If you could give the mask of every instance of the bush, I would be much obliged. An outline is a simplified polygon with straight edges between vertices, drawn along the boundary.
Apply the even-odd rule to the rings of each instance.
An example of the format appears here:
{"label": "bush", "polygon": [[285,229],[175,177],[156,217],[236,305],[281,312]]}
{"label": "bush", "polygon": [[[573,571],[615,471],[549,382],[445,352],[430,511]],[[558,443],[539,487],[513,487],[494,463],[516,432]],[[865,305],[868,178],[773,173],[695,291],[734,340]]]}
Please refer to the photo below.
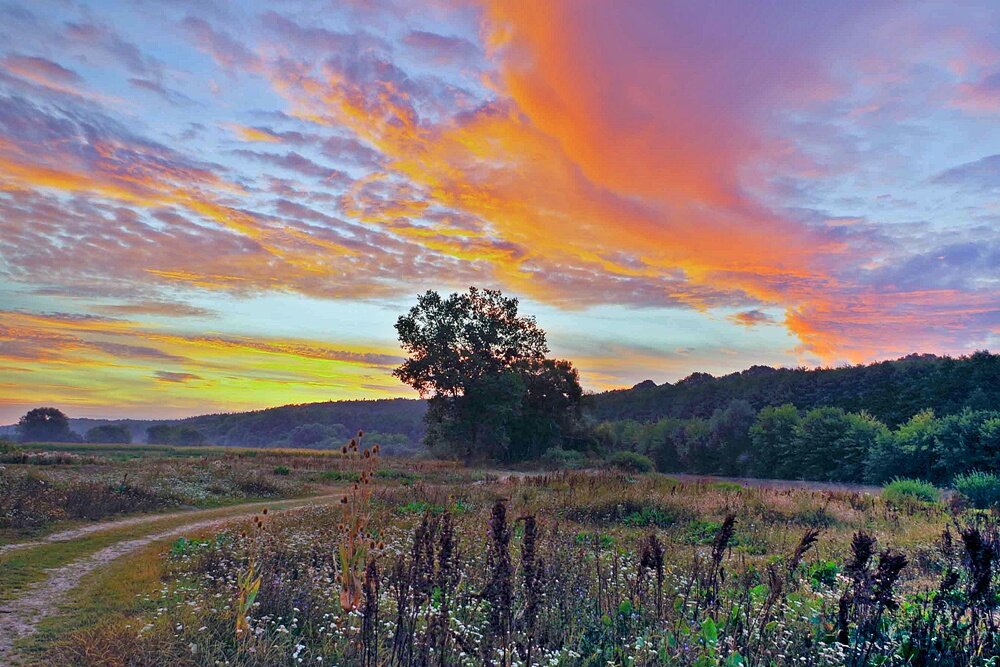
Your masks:
{"label": "bush", "polygon": [[9,439],[4,437],[0,437],[0,454],[16,453],[20,451],[20,449],[16,443]]}
{"label": "bush", "polygon": [[284,465],[279,465],[274,468],[274,474],[279,475],[286,476],[290,474],[290,468]]}
{"label": "bush", "polygon": [[583,467],[585,463],[585,458],[582,452],[571,450],[565,450],[558,447],[554,447],[546,450],[542,456],[541,461],[545,467],[553,469],[570,469]]}
{"label": "bush", "polygon": [[625,471],[637,473],[646,473],[655,471],[655,466],[652,460],[646,456],[634,452],[624,451],[620,451],[613,454],[607,459],[607,463],[614,467],[618,468]]}
{"label": "bush", "polygon": [[642,527],[653,526],[665,528],[691,518],[684,508],[672,506],[664,502],[627,498],[615,501],[604,501],[593,504],[580,505],[568,507],[565,511],[566,518],[572,521],[601,525],[621,524],[631,527]]}
{"label": "bush", "polygon": [[940,491],[930,483],[922,480],[914,479],[901,479],[897,478],[883,488],[882,497],[889,502],[904,502],[908,500],[915,500],[932,503],[940,500]]}
{"label": "bush", "polygon": [[974,471],[958,475],[953,480],[953,487],[977,509],[986,509],[1000,504],[1000,478],[996,474],[979,471]]}
{"label": "bush", "polygon": [[130,444],[132,440],[131,434],[124,426],[116,424],[106,424],[89,429],[86,433],[85,439],[89,443]]}

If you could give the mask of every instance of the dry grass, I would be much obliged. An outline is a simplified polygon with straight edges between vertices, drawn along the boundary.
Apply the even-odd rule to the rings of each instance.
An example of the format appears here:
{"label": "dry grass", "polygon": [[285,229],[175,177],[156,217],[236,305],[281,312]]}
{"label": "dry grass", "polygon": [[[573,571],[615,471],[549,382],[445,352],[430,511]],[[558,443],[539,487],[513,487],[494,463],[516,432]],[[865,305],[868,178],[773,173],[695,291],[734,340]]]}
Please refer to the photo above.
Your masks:
{"label": "dry grass", "polygon": [[[294,516],[274,516],[251,542],[232,538],[237,529],[207,541],[184,543],[161,561],[163,585],[129,613],[107,604],[116,616],[63,637],[50,654],[84,667],[101,664],[144,665],[426,664],[435,665],[525,664],[582,665],[677,665],[798,664],[798,655],[809,655],[813,664],[838,665],[872,649],[867,635],[884,625],[894,632],[912,624],[920,591],[935,588],[948,561],[936,542],[953,517],[939,504],[911,504],[901,509],[874,495],[845,491],[751,488],[705,482],[683,483],[660,476],[573,473],[472,483],[447,478],[450,472],[376,486],[368,529],[386,548],[360,573],[363,599],[355,612],[344,613],[340,599],[342,568],[336,552],[345,518],[340,507],[320,508]],[[864,595],[878,577],[879,557],[872,559],[870,578],[851,579],[845,566],[852,559],[852,539],[860,530],[875,536],[880,549],[892,545],[908,563],[886,597],[892,604],[906,594],[915,602],[896,610]],[[238,578],[250,558],[261,575],[260,593],[249,613],[247,638],[236,642],[232,631]],[[850,594],[849,645],[836,643],[838,601]],[[879,636],[885,655],[902,650],[898,634]]]}

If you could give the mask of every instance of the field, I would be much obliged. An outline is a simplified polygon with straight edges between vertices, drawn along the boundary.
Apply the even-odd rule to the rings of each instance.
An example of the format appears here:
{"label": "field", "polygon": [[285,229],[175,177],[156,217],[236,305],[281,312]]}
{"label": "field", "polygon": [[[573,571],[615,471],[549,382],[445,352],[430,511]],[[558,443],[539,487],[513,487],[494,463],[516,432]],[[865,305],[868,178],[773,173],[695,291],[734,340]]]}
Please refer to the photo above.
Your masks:
{"label": "field", "polygon": [[[231,506],[93,524],[80,533],[81,517],[37,520],[28,545],[0,551],[0,602],[15,612],[32,600],[40,619],[16,630],[18,653],[26,664],[69,665],[696,665],[987,664],[996,649],[995,547],[997,521],[986,513],[963,510],[951,498],[929,503],[907,494],[889,499],[865,490],[813,489],[602,471],[501,474],[464,469],[449,463],[282,450],[234,450],[89,446],[44,448],[51,461],[3,464],[2,480],[36,478],[63,491],[79,484],[104,486],[111,495],[126,475],[131,492],[157,497],[170,491],[191,504]],[[205,495],[205,477],[259,482],[237,493],[238,484]],[[69,571],[81,576],[61,588],[56,580]],[[6,539],[17,543],[19,530],[6,528]],[[266,493],[275,500],[247,505]]]}

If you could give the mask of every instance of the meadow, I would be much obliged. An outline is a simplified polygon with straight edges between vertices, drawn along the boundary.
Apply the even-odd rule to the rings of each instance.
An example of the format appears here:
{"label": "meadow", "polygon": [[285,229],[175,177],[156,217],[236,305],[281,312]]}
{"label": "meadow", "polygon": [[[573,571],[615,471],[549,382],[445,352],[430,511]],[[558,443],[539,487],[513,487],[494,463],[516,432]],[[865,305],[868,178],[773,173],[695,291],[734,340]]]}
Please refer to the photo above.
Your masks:
{"label": "meadow", "polygon": [[85,578],[34,638],[21,642],[24,655],[39,665],[498,665],[992,665],[998,652],[997,519],[993,514],[967,508],[956,494],[928,495],[904,485],[889,492],[777,487],[612,470],[498,474],[462,468],[446,462],[394,460],[354,453],[317,456],[284,450],[180,457],[169,451],[151,459],[30,466],[72,475],[103,464],[118,473],[132,465],[192,476],[224,466],[282,484],[282,493],[335,493],[337,501],[284,512],[259,512],[251,518],[157,542]]}
{"label": "meadow", "polygon": [[[344,462],[338,450],[269,449],[67,443],[33,443],[21,447],[10,443],[0,446],[0,544],[43,534],[84,521],[95,521],[138,512],[152,513],[183,509],[217,507],[256,500],[313,496],[328,492],[328,487],[353,479],[353,472],[343,469]],[[385,459],[383,477],[408,476],[413,461]],[[423,464],[416,467],[440,473],[457,467],[453,464]]]}

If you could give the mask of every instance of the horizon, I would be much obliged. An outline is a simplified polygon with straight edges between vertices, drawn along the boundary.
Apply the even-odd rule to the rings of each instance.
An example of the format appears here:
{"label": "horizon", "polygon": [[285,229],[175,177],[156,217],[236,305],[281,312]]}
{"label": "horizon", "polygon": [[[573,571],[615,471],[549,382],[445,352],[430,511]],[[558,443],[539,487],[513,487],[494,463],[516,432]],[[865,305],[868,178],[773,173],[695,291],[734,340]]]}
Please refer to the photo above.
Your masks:
{"label": "horizon", "polygon": [[503,289],[546,331],[553,356],[572,360],[589,391],[627,388],[652,377],[660,385],[703,371],[717,377],[752,367],[840,367],[924,354],[959,356],[996,347],[1000,337],[1000,227],[995,198],[1000,187],[1000,39],[990,13],[972,5],[796,2],[762,6],[722,2],[714,10],[642,1],[618,7],[598,2],[346,3],[318,11],[316,3],[120,3],[86,0],[78,4],[8,1],[0,9],[0,346],[0,424],[14,421],[33,406],[53,405],[73,417],[167,419],[325,401],[417,397],[390,374],[403,359],[392,325],[427,288],[450,294],[473,285]]}
{"label": "horizon", "polygon": [[[264,411],[272,409],[330,402],[334,403],[358,401],[427,400],[415,394],[408,396],[389,396],[383,397],[334,399],[266,406],[244,410],[221,410],[213,412],[202,412],[170,417],[154,416],[111,416],[66,414],[69,419],[85,419],[97,421],[170,421],[183,420],[218,414],[239,414]],[[956,359],[965,358],[972,355],[953,356],[914,352],[900,357],[855,364],[844,363],[836,366],[763,366],[759,364],[752,364],[742,369],[719,375],[712,375],[714,380],[742,373],[754,368],[766,367],[775,370],[827,371],[848,368],[868,367],[882,363],[902,361],[914,357],[931,357]],[[607,392],[626,391],[650,380],[658,387],[678,384],[701,371],[693,371],[688,374],[672,381],[668,380],[658,382],[652,378],[645,378],[628,387],[616,387],[599,391],[585,390],[585,395],[595,395]],[[17,418],[8,423],[3,423],[4,417],[0,416],[0,428],[8,428],[17,426]],[[981,353],[992,354],[988,349],[974,351],[972,354]],[[42,406],[31,407],[53,407],[65,411],[61,405]],[[5,413],[0,408],[0,415]]]}

